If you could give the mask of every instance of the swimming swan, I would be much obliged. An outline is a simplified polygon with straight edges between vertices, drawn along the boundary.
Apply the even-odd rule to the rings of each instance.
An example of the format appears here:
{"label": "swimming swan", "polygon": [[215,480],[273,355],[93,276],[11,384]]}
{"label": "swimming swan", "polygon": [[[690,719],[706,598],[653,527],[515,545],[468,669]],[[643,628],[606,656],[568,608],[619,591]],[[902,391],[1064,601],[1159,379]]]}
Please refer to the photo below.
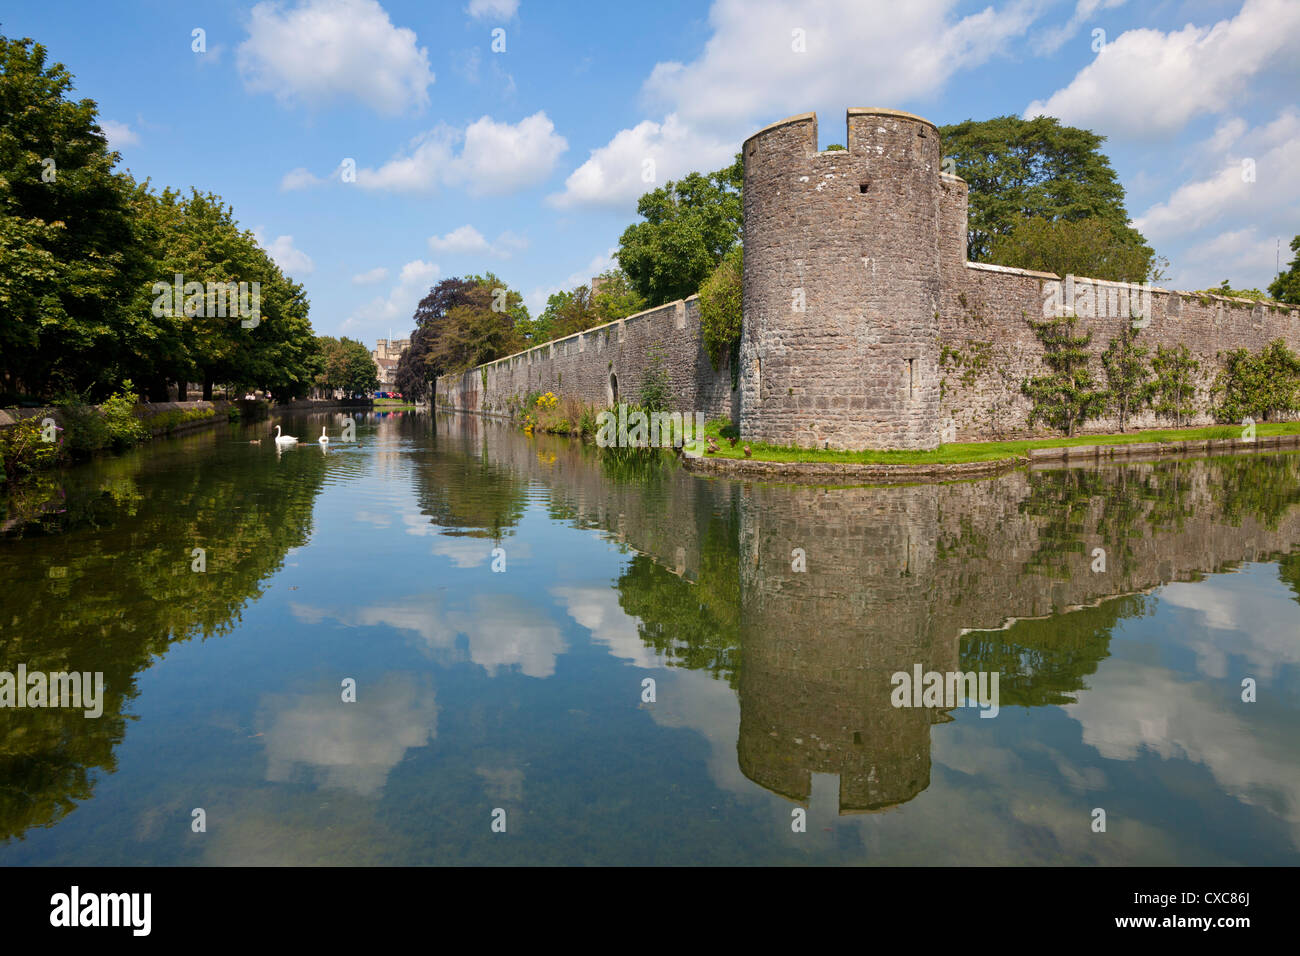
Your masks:
{"label": "swimming swan", "polygon": [[323,447],[329,444],[329,439],[326,433],[326,428],[327,427],[323,426],[321,435],[318,439],[318,443]]}
{"label": "swimming swan", "polygon": [[281,426],[277,425],[276,428],[276,436],[275,441],[277,445],[297,444],[298,440],[296,436],[281,435]]}

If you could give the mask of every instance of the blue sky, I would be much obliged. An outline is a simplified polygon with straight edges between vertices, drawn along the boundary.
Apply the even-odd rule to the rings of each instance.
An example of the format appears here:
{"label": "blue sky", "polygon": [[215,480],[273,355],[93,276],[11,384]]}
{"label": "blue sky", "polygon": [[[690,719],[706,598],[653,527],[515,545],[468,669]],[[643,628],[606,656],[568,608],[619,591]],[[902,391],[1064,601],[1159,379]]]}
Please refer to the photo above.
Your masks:
{"label": "blue sky", "polygon": [[[222,2],[51,3],[10,0],[0,18],[0,32],[37,39],[76,75],[78,95],[97,100],[102,124],[127,169],[155,184],[215,191],[309,292],[316,331],[373,339],[408,333],[415,304],[439,277],[492,270],[521,292],[535,313],[551,291],[576,285],[603,270],[643,191],[687,171],[724,166],[750,132],[787,116],[816,109],[822,145],[842,141],[846,107],[879,106],[909,110],[939,123],[1042,112],[1099,132],[1128,193],[1128,210],[1158,253],[1172,260],[1168,287],[1264,286],[1273,276],[1276,246],[1300,232],[1300,57],[1300,1],[1285,0],[1126,2],[1122,0],[1014,0],[989,4],[925,0],[730,0],[642,3],[523,0],[284,0],[278,3]],[[194,52],[195,30],[203,29],[204,52]],[[642,180],[651,159],[655,183]]]}

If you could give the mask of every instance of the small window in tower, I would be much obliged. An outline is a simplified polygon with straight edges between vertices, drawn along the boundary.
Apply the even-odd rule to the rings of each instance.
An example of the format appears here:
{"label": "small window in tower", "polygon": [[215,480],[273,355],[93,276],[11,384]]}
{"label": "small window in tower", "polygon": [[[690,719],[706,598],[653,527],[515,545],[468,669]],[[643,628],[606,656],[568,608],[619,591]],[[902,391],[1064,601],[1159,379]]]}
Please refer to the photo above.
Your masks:
{"label": "small window in tower", "polygon": [[915,395],[916,378],[915,373],[915,366],[916,360],[912,358],[907,359],[908,371],[909,399],[913,399]]}
{"label": "small window in tower", "polygon": [[864,194],[869,191],[870,184],[869,180],[864,182],[860,183],[859,188],[860,193]]}

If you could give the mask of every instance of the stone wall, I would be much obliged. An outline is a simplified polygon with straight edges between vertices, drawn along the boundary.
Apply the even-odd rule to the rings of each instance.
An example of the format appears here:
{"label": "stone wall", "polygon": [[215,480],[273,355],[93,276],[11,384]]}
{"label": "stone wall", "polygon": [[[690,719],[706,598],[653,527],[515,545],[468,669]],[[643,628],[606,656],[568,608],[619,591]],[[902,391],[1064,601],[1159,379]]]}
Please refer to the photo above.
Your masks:
{"label": "stone wall", "polygon": [[[850,109],[846,116],[847,149],[819,152],[816,114],[803,114],[773,124],[750,137],[743,146],[745,247],[742,333],[736,390],[729,367],[714,371],[702,347],[696,296],[521,352],[435,385],[439,403],[458,409],[504,415],[511,400],[545,390],[601,407],[635,399],[655,345],[663,348],[677,411],[730,416],[746,440],[831,449],[932,449],[944,443],[1048,434],[1046,425],[1028,428],[1029,401],[1020,391],[1024,380],[1047,372],[1043,347],[1027,320],[1043,318],[1046,283],[1057,283],[1056,275],[966,262],[969,190],[964,180],[940,171],[942,148],[936,127],[924,118],[888,109]],[[1300,318],[1295,307],[1152,289],[1152,312],[1138,339],[1148,347],[1186,345],[1200,363],[1192,424],[1210,422],[1211,384],[1222,365],[1221,354],[1241,347],[1256,352],[1278,337],[1300,352]],[[1091,371],[1104,387],[1101,355],[1131,316],[1110,310],[1103,319],[1078,308],[1080,331],[1091,332]],[[1132,417],[1131,428],[1172,426],[1148,411]],[[1086,421],[1081,432],[1117,431],[1114,417]],[[1108,293],[1118,284],[1097,282]]]}
{"label": "stone wall", "polygon": [[817,152],[817,117],[809,113],[776,123],[749,138],[743,146],[745,246],[743,313],[741,434],[747,439],[809,447],[856,448],[934,448],[939,442],[939,400],[936,339],[939,313],[940,143],[935,125],[918,117],[889,110],[849,110],[846,150]]}
{"label": "stone wall", "polygon": [[572,398],[601,408],[635,400],[654,355],[659,354],[670,379],[673,411],[703,413],[706,419],[722,416],[735,420],[739,412],[739,391],[732,389],[732,370],[726,357],[716,371],[702,345],[698,296],[692,296],[511,355],[454,377],[440,377],[434,385],[438,405],[485,414],[507,415],[511,399],[520,400],[530,393],[550,391],[563,398]]}
{"label": "stone wall", "polygon": [[[962,262],[963,285],[946,289],[940,325],[941,426],[945,441],[967,441],[1029,435],[1027,419],[1031,403],[1019,390],[1024,379],[1046,373],[1043,347],[1027,320],[1042,320],[1048,285],[1061,279],[1053,274]],[[1278,337],[1300,352],[1300,312],[1295,308],[1222,297],[1152,289],[1150,319],[1138,332],[1138,343],[1148,347],[1185,345],[1200,363],[1192,424],[1210,423],[1210,388],[1223,363],[1218,354],[1242,347],[1256,353]],[[1090,333],[1091,370],[1100,384],[1106,383],[1101,356],[1131,317],[1080,317],[1077,330]],[[1130,428],[1169,427],[1174,423],[1147,411],[1133,418]],[[1098,433],[1118,431],[1118,420],[1109,416],[1088,421],[1081,431]],[[1099,290],[1120,290],[1120,284],[1092,280]]]}

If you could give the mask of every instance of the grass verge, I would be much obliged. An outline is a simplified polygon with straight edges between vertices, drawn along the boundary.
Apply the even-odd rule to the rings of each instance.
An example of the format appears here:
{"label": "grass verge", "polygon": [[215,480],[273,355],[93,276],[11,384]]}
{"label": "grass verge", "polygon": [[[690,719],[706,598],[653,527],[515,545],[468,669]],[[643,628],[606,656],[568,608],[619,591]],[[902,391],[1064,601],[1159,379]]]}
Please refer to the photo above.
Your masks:
{"label": "grass verge", "polygon": [[[1139,431],[1119,434],[1097,434],[1004,441],[945,444],[933,451],[844,451],[813,449],[739,441],[732,447],[731,440],[737,435],[735,426],[722,419],[716,419],[706,424],[705,434],[717,440],[720,449],[706,458],[745,458],[744,447],[750,446],[753,459],[778,462],[832,462],[882,464],[951,464],[1025,457],[1030,449],[1058,447],[1149,442],[1163,443],[1242,437],[1242,427],[1238,425],[1219,425],[1194,428]],[[1286,434],[1300,434],[1300,422],[1260,423],[1255,428],[1257,437]]]}

